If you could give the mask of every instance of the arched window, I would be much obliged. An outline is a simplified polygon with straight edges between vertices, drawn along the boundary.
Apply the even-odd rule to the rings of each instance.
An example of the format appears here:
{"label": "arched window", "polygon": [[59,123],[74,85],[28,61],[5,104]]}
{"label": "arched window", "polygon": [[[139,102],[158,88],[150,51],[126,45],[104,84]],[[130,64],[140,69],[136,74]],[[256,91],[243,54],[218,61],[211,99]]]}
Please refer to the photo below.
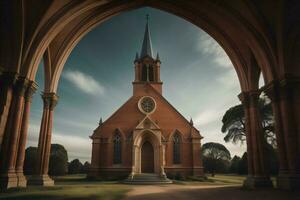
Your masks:
{"label": "arched window", "polygon": [[154,81],[154,68],[153,66],[148,64],[144,64],[142,67],[142,81]]}
{"label": "arched window", "polygon": [[149,71],[149,79],[147,80],[152,81],[154,81],[154,69],[152,65],[148,67],[150,68],[148,69]]}
{"label": "arched window", "polygon": [[121,149],[122,145],[121,136],[119,132],[116,132],[114,136],[113,142],[114,144],[114,154],[113,159],[114,157],[113,162],[115,164],[120,164],[122,161],[121,153],[122,149],[122,147]]}
{"label": "arched window", "polygon": [[173,137],[173,163],[175,164],[179,164],[181,163],[180,154],[180,145],[181,139],[179,134],[177,133],[175,133]]}
{"label": "arched window", "polygon": [[147,71],[147,67],[148,69],[147,65],[143,65],[142,68],[142,81],[147,81],[148,72]]}

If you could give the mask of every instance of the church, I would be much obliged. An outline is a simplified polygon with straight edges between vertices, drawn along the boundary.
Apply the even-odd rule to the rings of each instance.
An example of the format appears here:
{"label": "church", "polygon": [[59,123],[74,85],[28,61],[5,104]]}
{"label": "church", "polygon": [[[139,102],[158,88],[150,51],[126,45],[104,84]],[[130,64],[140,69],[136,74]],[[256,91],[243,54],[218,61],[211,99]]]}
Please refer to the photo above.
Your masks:
{"label": "church", "polygon": [[140,174],[154,174],[161,177],[168,177],[170,178],[194,176],[204,176],[201,154],[201,139],[203,138],[200,133],[193,125],[193,120],[189,121],[176,110],[162,95],[163,83],[160,78],[160,72],[161,62],[158,53],[156,57],[153,56],[149,26],[147,21],[140,55],[136,54],[134,65],[135,78],[133,82],[133,95],[116,111],[105,121],[100,120],[99,125],[90,137],[92,140],[92,154],[91,165],[88,175],[89,178],[103,179],[113,179],[138,176]]}

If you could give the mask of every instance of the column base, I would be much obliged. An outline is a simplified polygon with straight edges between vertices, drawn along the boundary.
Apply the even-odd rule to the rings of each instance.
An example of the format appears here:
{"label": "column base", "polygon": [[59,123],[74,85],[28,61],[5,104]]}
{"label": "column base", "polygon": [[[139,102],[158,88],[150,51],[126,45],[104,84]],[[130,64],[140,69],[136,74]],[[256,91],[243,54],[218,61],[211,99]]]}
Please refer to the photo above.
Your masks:
{"label": "column base", "polygon": [[279,174],[279,176],[277,178],[277,186],[279,189],[290,190],[295,190],[300,188],[300,175],[293,175],[295,176],[288,175],[284,174],[286,175]]}
{"label": "column base", "polygon": [[27,179],[24,174],[23,172],[17,172],[16,175],[17,175],[18,183],[18,187],[26,187],[27,185]]}
{"label": "column base", "polygon": [[49,186],[54,186],[54,182],[53,179],[52,179],[47,175],[35,175],[31,176],[28,180],[28,184],[30,185],[34,185]]}
{"label": "column base", "polygon": [[257,177],[249,176],[244,180],[243,185],[243,187],[248,189],[265,188],[272,188],[273,186],[272,182],[270,178],[271,177]]}
{"label": "column base", "polygon": [[0,177],[0,188],[1,190],[4,189],[14,188],[18,186],[18,181],[17,176],[15,172],[9,172],[7,173],[1,174]]}

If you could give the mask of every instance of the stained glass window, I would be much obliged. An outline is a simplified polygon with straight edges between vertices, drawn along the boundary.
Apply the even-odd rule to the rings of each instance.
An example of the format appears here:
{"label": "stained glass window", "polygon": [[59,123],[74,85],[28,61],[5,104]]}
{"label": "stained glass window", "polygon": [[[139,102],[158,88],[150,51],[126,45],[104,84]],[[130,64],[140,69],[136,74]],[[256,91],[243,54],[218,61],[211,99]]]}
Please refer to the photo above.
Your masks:
{"label": "stained glass window", "polygon": [[119,132],[116,132],[114,136],[113,142],[114,144],[114,158],[113,163],[116,164],[120,164],[122,161],[121,153],[122,149],[122,145],[121,136]]}
{"label": "stained glass window", "polygon": [[179,164],[181,163],[180,154],[180,145],[181,139],[179,134],[177,133],[175,133],[173,137],[173,163],[175,164]]}

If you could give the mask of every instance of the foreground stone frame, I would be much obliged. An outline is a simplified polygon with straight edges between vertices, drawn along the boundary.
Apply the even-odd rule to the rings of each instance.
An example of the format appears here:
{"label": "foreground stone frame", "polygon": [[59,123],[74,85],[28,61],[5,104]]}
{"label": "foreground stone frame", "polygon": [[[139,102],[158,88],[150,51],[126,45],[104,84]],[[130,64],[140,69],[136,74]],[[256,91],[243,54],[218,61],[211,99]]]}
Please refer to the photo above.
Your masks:
{"label": "foreground stone frame", "polygon": [[[83,36],[98,24],[121,12],[145,6],[149,6],[163,10],[184,18],[206,31],[222,46],[232,61],[239,79],[242,93],[241,98],[247,117],[247,149],[249,157],[249,177],[245,183],[249,187],[262,187],[270,186],[268,173],[264,163],[265,159],[261,144],[261,129],[256,105],[257,97],[259,76],[262,72],[266,85],[262,90],[271,97],[274,114],[280,164],[280,172],[278,178],[278,188],[291,189],[299,188],[300,182],[300,73],[299,57],[300,47],[299,41],[300,25],[299,18],[300,2],[284,0],[270,3],[266,1],[255,4],[250,0],[240,2],[230,1],[212,1],[206,0],[198,1],[194,0],[188,1],[174,0],[158,1],[160,0],[142,1],[135,0],[127,1],[114,1],[110,2],[93,0],[83,1],[69,1],[65,0],[49,2],[32,2],[13,0],[2,0],[1,5],[1,20],[0,67],[0,142],[1,146],[0,155],[0,188],[22,187],[26,186],[21,168],[24,157],[24,148],[28,126],[30,107],[30,101],[26,100],[26,92],[30,97],[29,85],[33,85],[38,66],[43,56],[45,67],[45,94],[55,94],[63,67],[70,53]],[[44,105],[44,110],[39,143],[39,162],[37,174],[43,180],[49,180],[47,167],[49,158],[49,146],[51,142],[51,131],[54,105],[57,100],[54,95],[50,95],[50,106]],[[33,13],[29,8],[37,8],[40,12]],[[42,181],[42,185],[46,185],[52,181]]]}

